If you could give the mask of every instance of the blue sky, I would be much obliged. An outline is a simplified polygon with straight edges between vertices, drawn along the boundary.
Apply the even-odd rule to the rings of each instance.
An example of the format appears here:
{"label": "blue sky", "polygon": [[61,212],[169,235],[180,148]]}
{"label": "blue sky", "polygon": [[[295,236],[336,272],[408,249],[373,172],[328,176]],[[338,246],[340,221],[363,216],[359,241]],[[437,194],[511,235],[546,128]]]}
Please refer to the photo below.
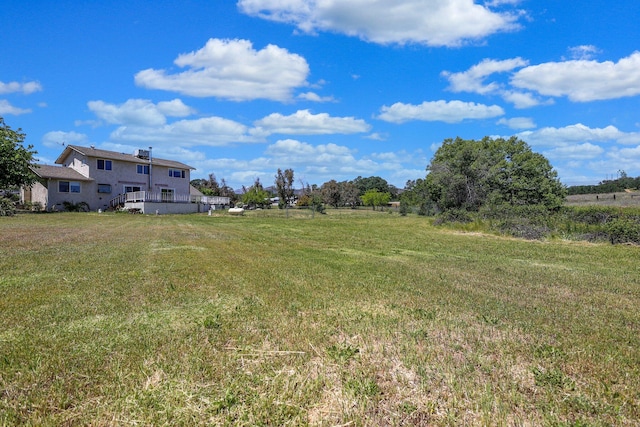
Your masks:
{"label": "blue sky", "polygon": [[640,176],[640,3],[636,0],[570,2],[537,0],[281,0],[89,1],[7,0],[0,9],[2,48],[0,67],[0,114],[12,128],[22,128],[42,163],[53,164],[65,144],[88,145],[124,153],[151,146],[154,156],[179,160],[197,168],[191,178],[206,178],[211,172],[235,188],[252,183],[256,177],[271,186],[277,169],[293,168],[297,183],[321,184],[329,180],[351,180],[359,176],[380,176],[401,189],[408,179],[424,178],[430,159],[444,139],[459,136],[466,139],[516,135],[549,159],[565,185],[593,184],[624,171],[630,176]]}

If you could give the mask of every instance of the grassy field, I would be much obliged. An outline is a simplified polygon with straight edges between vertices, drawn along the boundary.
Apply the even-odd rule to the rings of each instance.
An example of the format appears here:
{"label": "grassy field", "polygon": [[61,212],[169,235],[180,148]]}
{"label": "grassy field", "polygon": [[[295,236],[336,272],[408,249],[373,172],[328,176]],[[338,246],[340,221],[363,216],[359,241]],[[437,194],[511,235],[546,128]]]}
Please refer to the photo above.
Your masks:
{"label": "grassy field", "polygon": [[92,213],[25,215],[0,220],[0,425],[316,425],[320,426],[437,425],[639,425],[640,409],[640,247],[555,241],[533,242],[435,228],[423,217],[364,211],[333,211],[312,217],[308,212],[275,211],[253,211],[242,217],[215,215],[154,216]]}
{"label": "grassy field", "polygon": [[597,194],[572,195],[567,197],[566,202],[566,206],[605,206],[628,207],[640,207],[640,191],[634,191],[632,192],[621,192]]}

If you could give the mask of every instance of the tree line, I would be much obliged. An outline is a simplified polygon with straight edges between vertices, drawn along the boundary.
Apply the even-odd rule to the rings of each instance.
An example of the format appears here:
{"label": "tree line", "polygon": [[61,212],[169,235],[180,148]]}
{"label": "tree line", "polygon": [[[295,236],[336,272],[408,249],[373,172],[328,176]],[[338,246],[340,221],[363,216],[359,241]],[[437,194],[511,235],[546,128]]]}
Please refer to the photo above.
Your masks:
{"label": "tree line", "polygon": [[635,178],[627,176],[627,172],[620,170],[618,179],[610,180],[604,180],[595,185],[581,185],[568,187],[568,195],[593,194],[598,194],[620,192],[627,190],[636,190],[640,189],[640,177]]}
{"label": "tree line", "polygon": [[232,204],[241,204],[250,208],[263,208],[270,207],[274,198],[278,199],[278,207],[282,209],[294,205],[300,207],[312,207],[317,210],[323,210],[325,205],[336,208],[347,207],[369,206],[375,209],[386,206],[390,200],[398,197],[399,190],[384,179],[378,176],[365,177],[359,176],[353,180],[339,182],[335,180],[328,181],[319,186],[301,181],[296,189],[295,174],[293,169],[278,169],[272,186],[265,187],[259,178],[255,179],[253,184],[249,187],[243,186],[239,195],[222,178],[219,183],[214,173],[210,174],[208,179],[192,179],[191,184],[205,195],[229,197]]}

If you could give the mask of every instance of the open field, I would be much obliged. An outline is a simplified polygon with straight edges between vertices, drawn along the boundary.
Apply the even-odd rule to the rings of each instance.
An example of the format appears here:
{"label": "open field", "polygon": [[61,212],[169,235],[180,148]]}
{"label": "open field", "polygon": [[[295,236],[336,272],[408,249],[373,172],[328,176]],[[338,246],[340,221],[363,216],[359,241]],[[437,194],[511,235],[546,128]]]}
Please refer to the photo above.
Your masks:
{"label": "open field", "polygon": [[85,213],[25,215],[0,220],[0,425],[317,425],[322,426],[415,425],[639,425],[640,412],[640,247],[555,241],[533,242],[433,228],[427,218],[378,212],[329,210],[327,215],[310,216],[308,212],[254,211],[242,217],[215,215],[156,216]]}
{"label": "open field", "polygon": [[594,194],[572,195],[568,196],[566,200],[566,206],[597,206],[640,207],[640,191],[634,191],[632,192],[620,192],[612,193]]}

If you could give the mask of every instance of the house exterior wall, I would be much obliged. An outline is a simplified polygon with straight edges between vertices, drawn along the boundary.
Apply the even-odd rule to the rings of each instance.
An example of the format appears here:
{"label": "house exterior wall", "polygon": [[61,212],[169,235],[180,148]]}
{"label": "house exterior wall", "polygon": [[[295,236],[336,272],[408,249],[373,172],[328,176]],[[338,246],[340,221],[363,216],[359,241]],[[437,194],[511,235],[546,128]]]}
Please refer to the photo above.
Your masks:
{"label": "house exterior wall", "polygon": [[[47,190],[47,202],[42,205],[47,210],[52,210],[65,211],[64,202],[68,202],[76,204],[82,202],[88,203],[91,209],[98,209],[94,207],[87,197],[89,195],[87,186],[93,182],[79,182],[80,186],[80,193],[68,192],[59,192],[59,182],[63,180],[53,179],[49,179],[47,182],[48,189]],[[64,180],[64,181],[71,182],[68,180]]]}
{"label": "house exterior wall", "polygon": [[[81,182],[81,193],[57,193],[58,185],[57,180],[51,188],[50,199],[52,193],[57,194],[56,204],[66,200],[75,203],[82,201],[88,203],[91,210],[107,209],[111,200],[121,194],[131,191],[153,191],[172,190],[176,194],[189,194],[190,174],[190,169],[174,169],[152,163],[149,169],[149,160],[131,157],[131,161],[123,161],[97,157],[88,157],[74,151],[65,160],[63,165],[71,168],[94,181],[86,182]],[[111,163],[111,170],[98,168],[98,160],[103,160]],[[184,171],[184,179],[181,172],[178,176],[169,176],[170,169]],[[110,188],[110,192],[106,192]]]}
{"label": "house exterior wall", "polygon": [[37,182],[29,188],[21,187],[21,200],[24,202],[40,203],[43,209],[47,208],[48,200],[48,190],[46,186],[39,182]]}

